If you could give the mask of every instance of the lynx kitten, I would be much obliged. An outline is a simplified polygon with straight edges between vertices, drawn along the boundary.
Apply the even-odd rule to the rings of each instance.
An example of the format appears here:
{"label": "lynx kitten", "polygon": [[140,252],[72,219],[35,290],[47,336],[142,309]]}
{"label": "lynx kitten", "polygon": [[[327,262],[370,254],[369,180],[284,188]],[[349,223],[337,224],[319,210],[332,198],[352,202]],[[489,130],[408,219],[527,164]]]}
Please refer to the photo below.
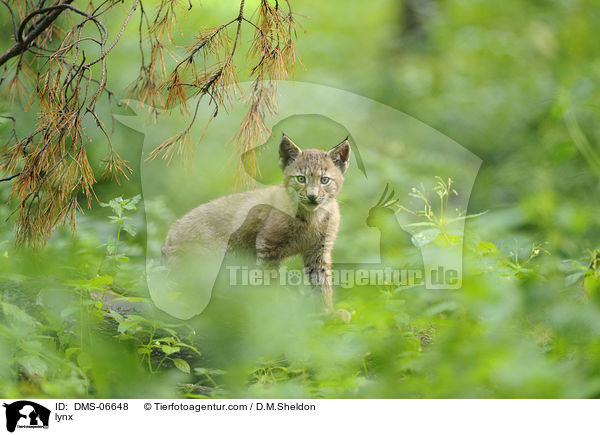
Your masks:
{"label": "lynx kitten", "polygon": [[[222,197],[196,207],[170,226],[162,252],[168,262],[190,249],[203,251],[214,258],[219,248],[225,247],[231,250],[242,250],[255,256],[258,264],[275,267],[285,258],[297,255],[302,256],[306,273],[312,286],[319,288],[327,311],[333,311],[331,275],[331,254],[340,220],[339,208],[336,198],[342,188],[350,157],[350,146],[347,139],[327,152],[315,149],[302,150],[284,134],[279,146],[279,164],[283,172],[283,185],[269,187]],[[349,317],[349,312],[337,313],[346,321]]]}

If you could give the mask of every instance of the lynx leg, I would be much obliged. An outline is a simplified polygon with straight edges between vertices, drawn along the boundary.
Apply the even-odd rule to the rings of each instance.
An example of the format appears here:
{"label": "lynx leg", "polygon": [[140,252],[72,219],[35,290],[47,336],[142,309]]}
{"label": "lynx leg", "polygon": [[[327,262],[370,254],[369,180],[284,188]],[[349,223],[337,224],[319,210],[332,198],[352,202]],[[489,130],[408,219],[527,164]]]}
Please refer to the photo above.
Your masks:
{"label": "lynx leg", "polygon": [[331,263],[330,254],[326,251],[314,251],[306,253],[303,257],[305,272],[312,286],[320,290],[321,292],[322,300],[326,310],[329,312],[333,311],[333,291],[331,279]]}
{"label": "lynx leg", "polygon": [[351,319],[351,313],[344,309],[339,309],[334,311],[333,298],[333,293],[330,250],[319,250],[307,253],[303,256],[306,273],[312,286],[320,290],[322,299],[324,306],[332,321],[342,323],[349,323]]}

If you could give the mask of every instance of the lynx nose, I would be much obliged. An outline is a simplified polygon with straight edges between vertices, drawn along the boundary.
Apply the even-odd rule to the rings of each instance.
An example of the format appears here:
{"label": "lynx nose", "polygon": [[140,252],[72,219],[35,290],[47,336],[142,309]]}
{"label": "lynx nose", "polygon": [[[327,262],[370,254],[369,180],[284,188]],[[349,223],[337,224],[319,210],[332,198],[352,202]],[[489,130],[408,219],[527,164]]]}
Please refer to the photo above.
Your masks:
{"label": "lynx nose", "polygon": [[317,195],[315,194],[308,194],[307,197],[310,202],[314,204],[318,203],[317,202]]}

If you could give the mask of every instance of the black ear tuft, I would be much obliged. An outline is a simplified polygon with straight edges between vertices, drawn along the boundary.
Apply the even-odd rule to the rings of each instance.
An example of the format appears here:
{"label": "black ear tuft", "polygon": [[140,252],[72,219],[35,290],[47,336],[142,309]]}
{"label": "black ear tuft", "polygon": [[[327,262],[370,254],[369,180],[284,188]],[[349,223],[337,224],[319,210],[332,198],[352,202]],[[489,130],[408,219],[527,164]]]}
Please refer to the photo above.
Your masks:
{"label": "black ear tuft", "polygon": [[282,170],[287,166],[293,161],[298,158],[302,151],[291,139],[284,134],[279,145],[279,164]]}
{"label": "black ear tuft", "polygon": [[330,157],[343,173],[345,173],[349,165],[351,150],[348,138],[346,139],[326,153],[328,157]]}

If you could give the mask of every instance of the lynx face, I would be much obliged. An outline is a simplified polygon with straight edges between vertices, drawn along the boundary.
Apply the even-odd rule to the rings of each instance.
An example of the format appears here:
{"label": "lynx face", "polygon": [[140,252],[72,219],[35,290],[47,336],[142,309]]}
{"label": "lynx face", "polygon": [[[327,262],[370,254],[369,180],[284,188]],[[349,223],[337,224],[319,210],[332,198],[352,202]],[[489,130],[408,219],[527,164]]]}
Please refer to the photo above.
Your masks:
{"label": "lynx face", "polygon": [[347,139],[342,142],[327,152],[315,149],[302,150],[284,134],[279,146],[279,163],[283,173],[283,181],[288,190],[297,196],[299,203],[303,209],[310,212],[336,198],[343,185],[344,179],[343,175],[348,167],[350,156],[350,146]]}

